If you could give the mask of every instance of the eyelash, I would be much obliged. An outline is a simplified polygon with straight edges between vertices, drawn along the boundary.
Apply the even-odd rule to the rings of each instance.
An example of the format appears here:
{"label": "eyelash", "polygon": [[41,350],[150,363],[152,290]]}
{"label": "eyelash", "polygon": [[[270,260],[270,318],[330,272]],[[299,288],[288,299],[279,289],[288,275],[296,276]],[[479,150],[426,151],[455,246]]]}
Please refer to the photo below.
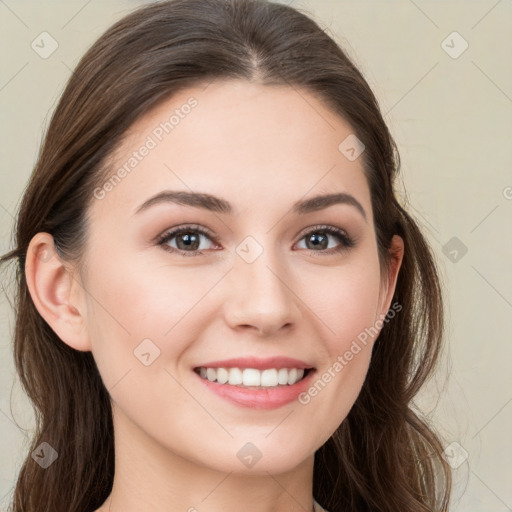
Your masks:
{"label": "eyelash", "polygon": [[[164,233],[158,237],[158,244],[165,250],[172,253],[177,253],[185,257],[203,255],[204,251],[185,251],[171,247],[165,244],[178,235],[184,233],[198,233],[208,238],[218,244],[217,238],[207,230],[197,225],[186,225]],[[313,227],[302,235],[299,241],[311,234],[320,232],[324,234],[332,235],[338,237],[342,243],[339,247],[320,251],[308,250],[312,253],[319,252],[321,256],[325,256],[346,251],[355,246],[355,241],[348,236],[346,232],[333,226],[323,225],[319,225]]]}

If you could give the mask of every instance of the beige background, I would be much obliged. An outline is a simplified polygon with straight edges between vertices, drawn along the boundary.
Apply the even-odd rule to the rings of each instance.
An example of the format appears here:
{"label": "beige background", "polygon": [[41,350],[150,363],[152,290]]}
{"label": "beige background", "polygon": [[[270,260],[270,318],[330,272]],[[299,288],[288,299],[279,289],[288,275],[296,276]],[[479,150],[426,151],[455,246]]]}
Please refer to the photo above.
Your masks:
{"label": "beige background", "polygon": [[[431,416],[445,436],[445,446],[455,442],[447,452],[456,480],[451,512],[499,512],[512,510],[512,451],[510,434],[512,425],[512,272],[512,226],[512,4],[511,0],[453,1],[413,0],[395,1],[293,0],[291,5],[308,10],[342,45],[360,67],[378,97],[402,156],[402,185],[406,188],[411,210],[425,230],[439,261],[447,293],[449,350],[445,353],[439,373],[418,398],[418,406]],[[142,2],[86,0],[0,0],[0,102],[3,116],[0,131],[1,168],[0,211],[1,253],[8,250],[13,217],[34,162],[45,125],[71,71],[87,47],[113,22]],[[0,509],[4,511],[23,457],[27,438],[13,421],[26,428],[32,428],[32,411],[15,377],[11,348],[12,313],[3,293],[0,299],[0,459]],[[30,45],[45,30],[59,43],[55,52],[44,60]],[[470,46],[459,56],[465,41]],[[468,249],[463,255],[461,243]]]}

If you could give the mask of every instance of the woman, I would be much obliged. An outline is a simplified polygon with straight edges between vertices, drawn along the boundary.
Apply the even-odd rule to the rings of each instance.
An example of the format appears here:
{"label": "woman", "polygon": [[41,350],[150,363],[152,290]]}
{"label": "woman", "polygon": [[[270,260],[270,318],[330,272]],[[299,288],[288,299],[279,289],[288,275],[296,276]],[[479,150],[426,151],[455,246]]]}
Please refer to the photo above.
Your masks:
{"label": "woman", "polygon": [[0,261],[17,260],[15,362],[22,384],[37,410],[38,428],[15,489],[12,511],[232,511],[373,511],[448,511],[450,476],[437,435],[409,404],[436,364],[441,345],[442,301],[436,267],[426,240],[395,195],[393,185],[399,166],[399,155],[369,85],[346,55],[314,21],[291,7],[259,0],[174,0],[144,6],[116,23],[90,48],[75,70],[55,111],[18,214],[15,248]]}

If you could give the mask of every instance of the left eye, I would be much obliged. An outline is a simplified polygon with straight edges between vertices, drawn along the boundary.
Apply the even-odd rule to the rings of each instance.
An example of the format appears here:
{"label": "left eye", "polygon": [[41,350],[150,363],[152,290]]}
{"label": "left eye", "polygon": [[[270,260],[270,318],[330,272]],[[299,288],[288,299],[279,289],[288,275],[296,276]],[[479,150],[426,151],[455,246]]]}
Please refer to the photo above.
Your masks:
{"label": "left eye", "polygon": [[[194,256],[203,254],[199,247],[201,244],[201,237],[217,242],[214,236],[199,226],[185,226],[163,234],[159,239],[159,244],[166,250],[172,252],[177,252],[184,256]],[[306,239],[306,249],[325,255],[341,252],[354,246],[355,242],[350,238],[346,232],[333,226],[324,226],[315,227],[303,234],[300,240]],[[329,242],[328,237],[337,238],[340,244],[329,247]],[[169,243],[176,238],[176,244],[174,247]]]}
{"label": "left eye", "polygon": [[[321,251],[315,250],[312,252],[320,252],[326,255],[340,252],[347,250],[355,245],[354,240],[348,236],[346,232],[333,226],[318,226],[308,231],[300,240],[306,239],[306,248],[312,250],[310,247],[328,249]],[[341,244],[328,247],[329,244],[328,237],[337,238],[341,243]]]}

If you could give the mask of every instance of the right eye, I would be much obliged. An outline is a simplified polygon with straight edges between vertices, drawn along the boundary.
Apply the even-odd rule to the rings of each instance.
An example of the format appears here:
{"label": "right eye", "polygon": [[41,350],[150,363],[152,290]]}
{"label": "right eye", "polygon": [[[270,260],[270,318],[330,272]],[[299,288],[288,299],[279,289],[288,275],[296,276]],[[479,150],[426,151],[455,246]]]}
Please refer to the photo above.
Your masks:
{"label": "right eye", "polygon": [[[166,251],[173,252],[177,252],[183,256],[193,256],[202,255],[205,248],[199,250],[201,243],[201,236],[211,240],[215,240],[208,230],[196,225],[192,225],[190,226],[183,226],[164,233],[159,237],[158,242]],[[176,238],[176,247],[169,245],[169,243]]]}

